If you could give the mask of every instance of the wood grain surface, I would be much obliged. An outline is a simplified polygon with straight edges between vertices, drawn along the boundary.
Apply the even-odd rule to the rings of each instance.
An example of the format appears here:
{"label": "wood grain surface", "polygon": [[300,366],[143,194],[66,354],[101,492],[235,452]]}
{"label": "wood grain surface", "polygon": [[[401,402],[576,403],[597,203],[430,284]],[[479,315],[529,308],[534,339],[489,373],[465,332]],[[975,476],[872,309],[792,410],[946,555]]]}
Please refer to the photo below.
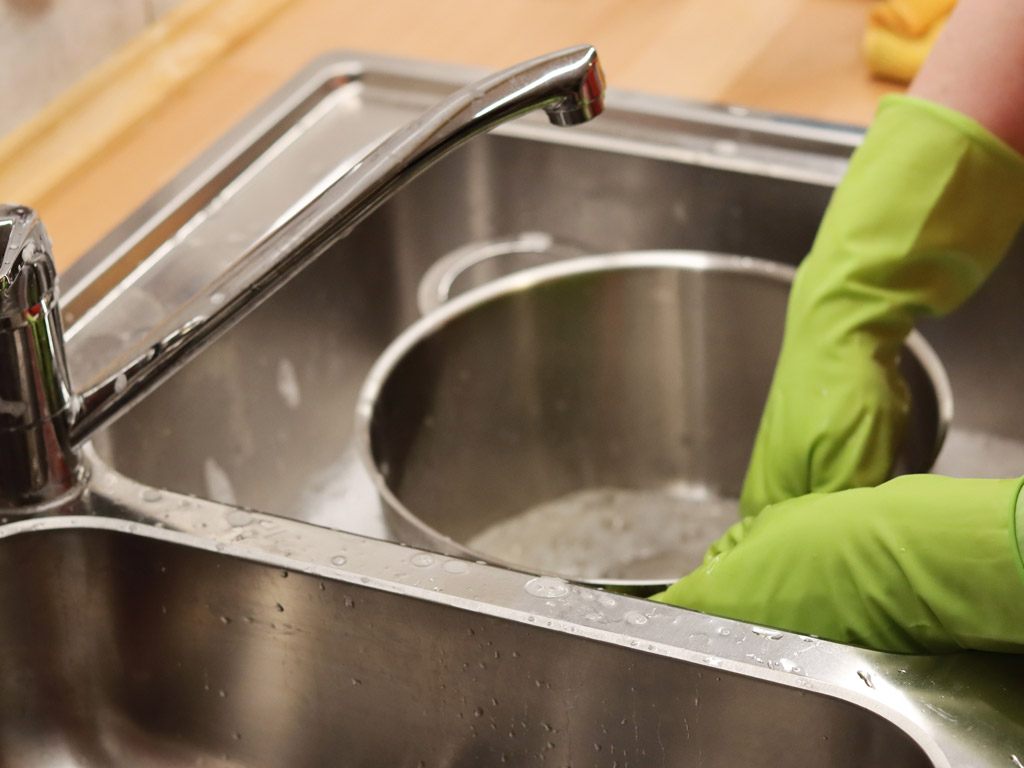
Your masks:
{"label": "wood grain surface", "polygon": [[[340,48],[494,68],[567,45],[588,41],[598,47],[611,86],[671,96],[732,103],[819,119],[867,124],[879,96],[894,87],[870,80],[860,57],[860,43],[868,7],[868,0],[505,0],[496,3],[482,0],[376,0],[291,0],[285,8],[229,45],[201,71],[192,74],[133,122],[110,131],[106,145],[95,147],[54,184],[25,201],[36,206],[50,230],[61,264],[66,266],[183,168],[188,162],[318,54]],[[0,188],[0,196],[15,199],[26,190]],[[237,8],[262,0],[231,0]]]}

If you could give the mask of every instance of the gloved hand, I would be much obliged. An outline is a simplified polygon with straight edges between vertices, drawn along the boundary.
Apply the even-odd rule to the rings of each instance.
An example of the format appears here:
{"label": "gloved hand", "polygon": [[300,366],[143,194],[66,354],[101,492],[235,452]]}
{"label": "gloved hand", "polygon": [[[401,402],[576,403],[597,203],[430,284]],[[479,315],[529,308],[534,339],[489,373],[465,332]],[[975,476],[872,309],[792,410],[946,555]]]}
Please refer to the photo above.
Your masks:
{"label": "gloved hand", "polygon": [[783,344],[742,492],[742,514],[755,515],[765,506],[809,493],[878,484],[889,475],[901,437],[908,405],[906,389],[896,367],[900,346],[919,316],[947,313],[969,297],[998,263],[1024,219],[1024,159],[968,117],[930,102],[902,96],[883,98],[878,114],[831,201],[810,254],[799,267],[789,302]]}
{"label": "gloved hand", "polygon": [[1024,653],[1024,507],[1019,493],[1024,480],[967,480],[928,475],[909,475],[875,487],[801,497],[765,509],[759,516],[738,522],[709,550],[701,567],[651,599],[712,614],[890,652],[935,653],[969,649]]}

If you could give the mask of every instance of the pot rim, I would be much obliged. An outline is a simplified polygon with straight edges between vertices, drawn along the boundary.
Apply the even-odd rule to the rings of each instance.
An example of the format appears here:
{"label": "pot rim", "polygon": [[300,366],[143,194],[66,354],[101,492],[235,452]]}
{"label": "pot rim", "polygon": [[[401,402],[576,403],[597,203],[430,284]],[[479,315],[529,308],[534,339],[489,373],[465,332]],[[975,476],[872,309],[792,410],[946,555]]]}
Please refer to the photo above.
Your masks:
{"label": "pot rim", "polygon": [[[752,275],[780,283],[792,283],[796,270],[793,266],[755,257],[704,251],[675,249],[618,252],[575,257],[527,268],[495,279],[453,298],[421,317],[398,335],[378,357],[363,383],[357,401],[355,420],[358,454],[386,508],[433,545],[441,547],[445,554],[486,562],[517,571],[566,578],[558,574],[532,570],[471,549],[427,524],[407,507],[392,490],[373,456],[371,428],[375,405],[385,384],[403,358],[417,345],[451,323],[500,298],[573,276],[637,269],[675,269],[705,272],[722,272]],[[903,344],[915,355],[932,384],[937,402],[936,454],[943,443],[953,416],[953,395],[948,375],[938,355],[923,335],[913,329]],[[675,580],[649,579],[573,578],[572,582],[640,594],[651,594],[670,585]]]}

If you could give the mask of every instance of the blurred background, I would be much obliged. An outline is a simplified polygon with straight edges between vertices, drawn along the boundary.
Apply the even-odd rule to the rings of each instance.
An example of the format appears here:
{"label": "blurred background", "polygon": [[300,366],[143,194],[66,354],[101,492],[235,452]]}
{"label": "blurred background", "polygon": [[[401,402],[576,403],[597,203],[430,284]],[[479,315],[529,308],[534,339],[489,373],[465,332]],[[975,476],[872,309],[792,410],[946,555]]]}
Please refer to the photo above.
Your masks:
{"label": "blurred background", "polygon": [[319,53],[346,48],[492,69],[580,41],[598,46],[611,87],[690,99],[726,103],[821,120],[866,125],[881,94],[900,88],[925,50],[951,0],[897,0],[890,4],[851,0],[506,0],[499,3],[476,0],[375,0],[0,0],[0,61],[10,87],[0,119],[0,198],[36,206],[49,226],[62,268],[72,261]]}

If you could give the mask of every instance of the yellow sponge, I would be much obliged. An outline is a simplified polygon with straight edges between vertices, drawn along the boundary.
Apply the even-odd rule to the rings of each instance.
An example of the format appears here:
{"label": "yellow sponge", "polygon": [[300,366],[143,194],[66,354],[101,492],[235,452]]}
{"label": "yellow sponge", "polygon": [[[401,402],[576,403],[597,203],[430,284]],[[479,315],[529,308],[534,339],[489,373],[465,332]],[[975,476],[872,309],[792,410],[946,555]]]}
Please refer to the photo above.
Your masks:
{"label": "yellow sponge", "polygon": [[924,34],[918,37],[911,37],[898,34],[885,27],[870,23],[863,38],[863,52],[871,73],[877,77],[908,84],[917,73],[931,49],[945,22],[944,17],[932,24]]}
{"label": "yellow sponge", "polygon": [[917,73],[931,49],[957,0],[888,0],[876,4],[872,7],[863,43],[863,52],[870,70],[875,76],[908,84]]}
{"label": "yellow sponge", "polygon": [[872,24],[889,30],[896,34],[906,37],[920,37],[931,31],[935,23],[946,17],[955,5],[956,0],[889,0],[873,5],[870,16]]}

